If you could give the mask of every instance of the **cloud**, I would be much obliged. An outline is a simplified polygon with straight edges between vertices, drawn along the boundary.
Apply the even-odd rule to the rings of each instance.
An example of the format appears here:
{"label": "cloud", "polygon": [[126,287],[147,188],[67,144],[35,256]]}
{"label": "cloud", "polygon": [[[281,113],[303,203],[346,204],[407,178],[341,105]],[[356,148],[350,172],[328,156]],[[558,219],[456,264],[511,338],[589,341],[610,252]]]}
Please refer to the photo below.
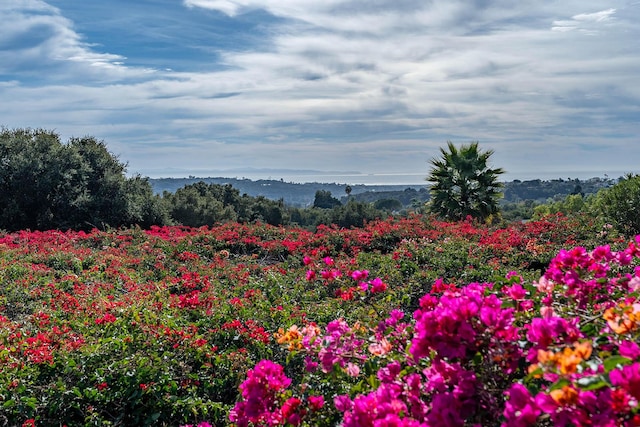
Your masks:
{"label": "cloud", "polygon": [[593,35],[598,33],[602,26],[615,20],[614,14],[616,13],[616,9],[612,8],[591,13],[582,13],[574,15],[568,20],[558,20],[553,22],[551,30],[560,32],[577,31],[587,34]]}
{"label": "cloud", "polygon": [[54,80],[58,77],[71,75],[76,79],[80,74],[83,80],[113,80],[134,77],[150,73],[150,69],[135,69],[124,66],[125,57],[117,54],[96,51],[91,43],[84,41],[82,36],[75,31],[73,23],[62,15],[60,10],[42,1],[34,0],[9,0],[0,7],[3,18],[3,24],[0,28],[0,53],[3,59],[0,63],[0,74],[42,76],[43,70],[47,70],[49,79]]}
{"label": "cloud", "polygon": [[[178,66],[181,59],[166,57],[162,62],[179,71],[159,71],[134,52],[96,44],[63,11],[38,0],[5,3],[0,9],[9,25],[0,28],[1,78],[0,99],[13,101],[0,106],[0,116],[11,126],[41,126],[58,129],[65,135],[94,134],[103,139],[138,171],[178,162],[186,168],[281,167],[375,171],[422,169],[448,139],[458,142],[477,140],[496,151],[496,157],[520,168],[534,160],[549,168],[563,168],[566,157],[581,158],[586,166],[610,157],[625,161],[639,153],[631,142],[639,129],[636,117],[640,112],[640,89],[636,84],[640,58],[634,44],[640,34],[635,24],[640,17],[637,7],[619,0],[612,9],[603,10],[596,0],[547,3],[495,1],[339,0],[184,0],[186,14],[172,21],[171,34],[154,24],[143,9],[132,9],[130,19],[139,22],[134,34],[148,34],[148,43],[187,43],[196,50],[216,52],[201,59],[190,57],[193,69]],[[611,152],[595,155],[582,147],[586,140],[595,144],[630,144],[625,156]],[[217,45],[222,30],[230,39]],[[244,36],[242,45],[234,43],[236,33]],[[128,3],[112,0],[123,7]]]}

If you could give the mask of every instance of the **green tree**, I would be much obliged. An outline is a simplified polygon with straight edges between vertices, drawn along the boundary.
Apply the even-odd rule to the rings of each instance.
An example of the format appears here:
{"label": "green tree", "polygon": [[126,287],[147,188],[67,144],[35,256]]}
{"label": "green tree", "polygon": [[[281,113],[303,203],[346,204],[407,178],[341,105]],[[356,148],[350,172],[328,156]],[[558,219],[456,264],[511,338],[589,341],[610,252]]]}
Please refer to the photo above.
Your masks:
{"label": "green tree", "polygon": [[83,189],[71,203],[74,209],[71,210],[68,219],[73,225],[85,228],[110,226],[129,225],[129,218],[127,198],[127,179],[125,175],[126,166],[109,152],[104,142],[99,141],[92,137],[85,137],[81,138],[72,138],[67,147],[68,154],[77,160],[76,168],[78,172],[76,189]]}
{"label": "green tree", "polygon": [[259,196],[254,199],[251,209],[253,214],[250,219],[252,222],[259,221],[276,226],[283,225],[284,219],[284,202],[281,200],[277,201],[269,200],[263,196]]}
{"label": "green tree", "polygon": [[459,150],[452,142],[448,142],[448,151],[441,148],[441,158],[435,158],[430,161],[432,168],[426,180],[432,183],[430,190],[431,199],[430,212],[449,220],[460,220],[470,216],[477,219],[483,220],[499,212],[498,200],[501,196],[502,183],[498,182],[498,177],[505,171],[500,168],[493,169],[488,166],[488,161],[493,151],[480,151],[477,142],[473,142],[468,145],[462,145]]}
{"label": "green tree", "polygon": [[196,183],[185,186],[179,189],[173,194],[165,193],[165,198],[170,207],[170,216],[177,222],[183,225],[195,227],[205,225],[211,225],[221,222],[238,219],[233,205],[224,205],[225,195],[229,200],[233,199],[225,189],[224,187],[216,184],[208,184],[201,181]]}
{"label": "green tree", "polygon": [[387,216],[388,214],[383,211],[375,209],[372,204],[368,203],[359,202],[351,200],[346,205],[339,205],[330,210],[329,222],[345,228],[358,227],[363,227],[367,222]]}
{"label": "green tree", "polygon": [[385,199],[380,199],[375,201],[373,205],[375,209],[382,210],[391,211],[400,211],[403,207],[403,203],[396,199],[383,198]]}
{"label": "green tree", "polygon": [[630,237],[634,235],[640,234],[640,175],[627,174],[626,176],[621,178],[619,182],[613,186],[609,188],[601,190],[590,200],[590,208],[594,210],[596,215],[600,215],[602,219],[614,226],[620,232],[625,235]]}
{"label": "green tree", "polygon": [[534,218],[538,219],[550,214],[561,213],[567,215],[576,214],[583,211],[586,206],[584,197],[580,194],[570,194],[563,199],[558,201],[553,201],[536,206],[533,210],[534,214]]}
{"label": "green tree", "polygon": [[135,224],[145,229],[149,228],[153,225],[172,224],[166,203],[159,195],[154,194],[148,178],[137,175],[125,181],[125,186],[127,209],[127,223],[131,224]]}
{"label": "green tree", "polygon": [[[0,228],[10,230],[54,228],[56,214],[53,204],[60,208],[64,203],[59,186],[65,177],[64,163],[59,160],[64,147],[57,134],[43,130],[19,129],[14,131],[3,128],[0,134]],[[69,171],[66,175],[70,176],[74,173]]]}
{"label": "green tree", "polygon": [[333,197],[331,192],[326,190],[319,190],[316,191],[314,200],[313,207],[326,209],[330,209],[341,205],[341,203],[338,199]]}
{"label": "green tree", "polygon": [[67,144],[63,144],[55,132],[39,129],[22,129],[10,130],[3,127],[0,131],[0,228],[10,231],[25,229],[39,230],[52,229],[86,229],[135,225],[149,226],[153,224],[162,225],[167,217],[162,204],[153,193],[148,180],[140,177],[129,178],[125,176],[126,166],[107,150],[105,143],[92,137],[72,138]]}

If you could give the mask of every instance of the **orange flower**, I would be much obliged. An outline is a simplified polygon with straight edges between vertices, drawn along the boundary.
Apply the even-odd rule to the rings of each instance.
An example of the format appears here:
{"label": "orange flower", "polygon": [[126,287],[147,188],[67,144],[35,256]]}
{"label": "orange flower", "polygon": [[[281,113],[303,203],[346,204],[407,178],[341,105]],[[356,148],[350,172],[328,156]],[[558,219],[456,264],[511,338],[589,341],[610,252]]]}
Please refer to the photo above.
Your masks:
{"label": "orange flower", "polygon": [[[530,375],[537,371],[539,368],[540,370],[540,365],[538,364],[533,364],[529,366],[528,370],[528,374],[530,374]],[[533,375],[534,378],[542,378],[542,376],[539,372],[538,374]]]}
{"label": "orange flower", "polygon": [[297,325],[292,325],[286,332],[281,328],[279,328],[278,333],[275,334],[277,339],[278,344],[288,344],[288,348],[290,351],[302,349],[302,344],[301,342],[302,338],[302,334],[298,329]]}
{"label": "orange flower", "polygon": [[529,370],[530,373],[536,370],[541,365],[546,365],[551,368],[557,370],[564,375],[569,375],[577,372],[579,364],[590,357],[592,352],[592,345],[590,341],[578,342],[573,344],[573,348],[567,347],[556,353],[539,349],[537,354],[538,364],[532,365]]}
{"label": "orange flower", "polygon": [[551,351],[545,351],[541,349],[539,349],[537,353],[537,359],[540,364],[545,364],[549,362],[554,362],[555,360],[555,354]]}
{"label": "orange flower", "polygon": [[576,403],[578,399],[578,392],[572,387],[568,386],[564,386],[560,389],[553,390],[549,393],[553,400],[561,406],[567,406]]}
{"label": "orange flower", "polygon": [[577,366],[581,363],[583,359],[571,349],[567,347],[560,353],[556,354],[556,362],[561,374],[574,374],[577,370]]}
{"label": "orange flower", "polygon": [[585,359],[591,358],[590,357],[592,353],[592,345],[591,341],[586,341],[582,342],[579,342],[574,344],[574,349],[575,353],[579,355],[582,359],[587,360]]}
{"label": "orange flower", "polygon": [[604,311],[603,317],[607,322],[608,326],[617,334],[624,334],[635,330],[640,320],[640,304],[629,305],[622,302],[618,307],[612,307]]}

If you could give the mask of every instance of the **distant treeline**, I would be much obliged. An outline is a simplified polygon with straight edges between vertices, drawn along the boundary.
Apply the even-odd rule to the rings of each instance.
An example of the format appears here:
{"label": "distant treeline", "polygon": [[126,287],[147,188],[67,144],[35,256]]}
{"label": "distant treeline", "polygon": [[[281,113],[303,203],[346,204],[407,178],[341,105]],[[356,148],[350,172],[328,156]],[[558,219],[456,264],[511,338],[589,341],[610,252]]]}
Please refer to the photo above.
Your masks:
{"label": "distant treeline", "polygon": [[[277,180],[255,180],[218,177],[188,178],[161,178],[149,180],[155,193],[174,192],[180,188],[200,181],[224,185],[229,184],[238,189],[241,193],[256,197],[261,196],[274,200],[281,200],[288,206],[306,207],[313,205],[316,192],[320,190],[330,192],[342,201],[353,200],[366,203],[374,203],[386,200],[398,201],[403,209],[429,201],[429,193],[427,185],[421,186],[340,184],[336,183],[294,183]],[[601,189],[611,187],[617,180],[606,178],[594,178],[586,180],[560,178],[552,180],[516,180],[504,183],[504,187],[502,203],[512,203],[523,202],[528,200],[543,203],[573,194],[587,195],[596,193]],[[346,187],[350,187],[350,195],[346,195]]]}
{"label": "distant treeline", "polygon": [[[347,196],[345,191],[349,186],[351,197],[359,201],[373,202],[381,198],[395,198],[401,200],[405,199],[396,196],[409,187],[416,191],[421,190],[423,194],[422,201],[429,197],[425,186],[377,185],[350,184],[340,183],[295,183],[282,180],[252,180],[244,178],[220,177],[198,177],[192,176],[187,178],[153,178],[149,179],[155,193],[174,192],[187,185],[202,181],[208,184],[231,185],[242,193],[255,197],[261,196],[273,200],[282,200],[287,206],[306,207],[312,206],[314,201],[316,192],[321,190],[330,192],[336,197],[346,202]],[[371,197],[366,196],[358,197],[362,193],[371,193]],[[411,202],[403,203],[408,206]]]}
{"label": "distant treeline", "polygon": [[583,196],[596,193],[602,189],[610,187],[618,181],[613,179],[595,177],[587,180],[571,179],[564,180],[562,178],[546,181],[538,179],[521,181],[517,180],[505,183],[504,194],[504,202],[517,202],[529,200],[540,202],[545,202],[551,199],[556,199],[571,195],[579,194]]}
{"label": "distant treeline", "polygon": [[[412,212],[426,212],[429,195],[427,187],[377,186],[337,184],[297,184],[280,181],[258,181],[217,178],[151,179],[140,176],[127,177],[125,165],[107,149],[105,143],[92,137],[72,138],[64,144],[55,132],[38,129],[11,129],[0,128],[0,230],[12,231],[25,229],[36,230],[59,229],[88,230],[98,228],[183,224],[189,226],[211,225],[225,221],[262,222],[274,225],[296,225],[313,229],[321,224],[335,224],[341,227],[361,226],[368,221],[393,215],[406,215]],[[505,184],[502,208],[505,220],[529,219],[537,212],[572,211],[579,210],[582,197],[615,185],[615,180],[596,178],[589,180],[514,181]],[[569,203],[562,201],[567,197],[573,197]]]}
{"label": "distant treeline", "polygon": [[127,177],[125,165],[107,149],[105,143],[92,137],[72,138],[64,144],[55,132],[39,129],[9,129],[3,127],[0,131],[0,231],[63,229],[88,230],[95,228],[164,225],[181,224],[191,226],[211,225],[227,221],[250,222],[263,222],[274,225],[298,225],[311,228],[323,224],[335,224],[342,227],[361,226],[364,222],[390,215],[392,209],[351,200],[344,204],[327,190],[317,189],[312,207],[288,207],[281,198],[274,200],[261,195],[250,196],[229,184],[215,184],[198,181],[161,194],[155,192],[148,178],[139,176]]}

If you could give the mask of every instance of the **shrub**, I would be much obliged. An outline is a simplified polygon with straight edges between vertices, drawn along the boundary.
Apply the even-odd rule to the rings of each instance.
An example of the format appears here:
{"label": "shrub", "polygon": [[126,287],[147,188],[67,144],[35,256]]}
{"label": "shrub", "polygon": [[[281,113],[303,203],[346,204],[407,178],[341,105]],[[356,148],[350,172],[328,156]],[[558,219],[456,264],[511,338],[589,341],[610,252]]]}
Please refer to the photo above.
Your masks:
{"label": "shrub", "polygon": [[615,185],[609,188],[604,189],[597,193],[593,201],[593,206],[597,214],[601,214],[604,220],[610,222],[619,231],[627,236],[631,236],[640,233],[640,175],[634,175],[628,174]]}

